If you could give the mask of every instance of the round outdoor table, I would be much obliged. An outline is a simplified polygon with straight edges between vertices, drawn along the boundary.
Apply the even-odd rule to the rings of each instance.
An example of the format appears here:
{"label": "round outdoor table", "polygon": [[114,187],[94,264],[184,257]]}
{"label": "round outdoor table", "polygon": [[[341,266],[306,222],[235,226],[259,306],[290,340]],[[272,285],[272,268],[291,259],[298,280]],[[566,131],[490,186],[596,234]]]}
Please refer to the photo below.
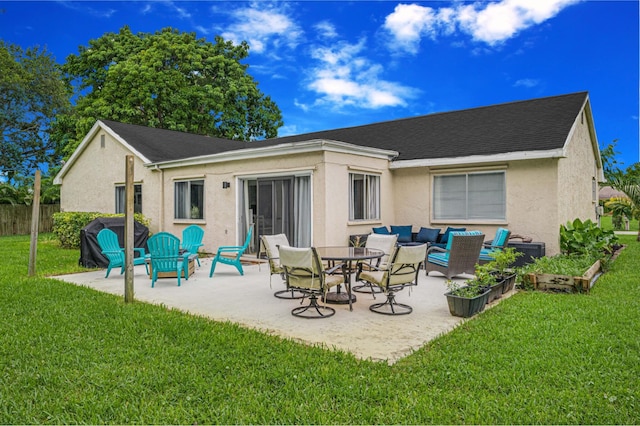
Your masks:
{"label": "round outdoor table", "polygon": [[330,247],[316,247],[317,254],[324,260],[332,262],[342,262],[342,273],[346,278],[345,282],[347,290],[347,294],[340,291],[340,286],[338,286],[336,292],[327,293],[325,300],[326,303],[340,304],[349,304],[352,311],[352,303],[356,301],[356,296],[352,294],[351,287],[351,275],[354,270],[354,261],[368,260],[383,257],[385,253],[381,250],[362,247],[338,246],[332,246]]}

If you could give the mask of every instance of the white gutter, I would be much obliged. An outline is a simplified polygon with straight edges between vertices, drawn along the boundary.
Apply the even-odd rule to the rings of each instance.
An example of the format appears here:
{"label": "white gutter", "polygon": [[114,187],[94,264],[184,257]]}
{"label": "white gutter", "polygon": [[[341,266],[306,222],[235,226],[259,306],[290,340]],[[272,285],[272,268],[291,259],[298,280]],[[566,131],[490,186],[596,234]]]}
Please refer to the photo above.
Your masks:
{"label": "white gutter", "polygon": [[[387,150],[361,146],[338,141],[318,139],[309,141],[286,143],[267,147],[247,148],[215,154],[201,156],[175,160],[145,164],[146,167],[151,167],[164,169],[188,166],[219,163],[224,162],[289,155],[322,151],[358,155],[388,160],[391,161],[400,154],[397,151]],[[258,141],[255,145],[259,145]]]}
{"label": "white gutter", "polygon": [[420,167],[431,167],[456,166],[472,164],[491,163],[522,160],[562,158],[566,157],[566,153],[564,149],[554,149],[556,150],[538,151],[527,151],[498,154],[461,157],[452,157],[433,159],[400,160],[394,161],[390,164],[390,169],[396,169]]}

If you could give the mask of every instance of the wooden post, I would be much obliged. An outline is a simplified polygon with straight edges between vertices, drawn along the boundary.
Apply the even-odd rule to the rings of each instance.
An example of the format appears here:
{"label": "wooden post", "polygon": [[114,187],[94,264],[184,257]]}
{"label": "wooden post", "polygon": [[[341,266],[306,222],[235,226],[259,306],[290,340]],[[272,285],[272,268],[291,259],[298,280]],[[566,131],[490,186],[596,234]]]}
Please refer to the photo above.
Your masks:
{"label": "wooden post", "polygon": [[36,170],[34,183],[33,194],[31,226],[30,254],[29,259],[28,272],[28,276],[34,276],[36,273],[36,264],[37,246],[39,223],[40,199],[41,175],[40,170]]}
{"label": "wooden post", "polygon": [[125,303],[129,303],[134,301],[133,259],[134,247],[134,160],[133,155],[126,155],[126,162],[125,191],[125,287],[124,291],[125,299]]}

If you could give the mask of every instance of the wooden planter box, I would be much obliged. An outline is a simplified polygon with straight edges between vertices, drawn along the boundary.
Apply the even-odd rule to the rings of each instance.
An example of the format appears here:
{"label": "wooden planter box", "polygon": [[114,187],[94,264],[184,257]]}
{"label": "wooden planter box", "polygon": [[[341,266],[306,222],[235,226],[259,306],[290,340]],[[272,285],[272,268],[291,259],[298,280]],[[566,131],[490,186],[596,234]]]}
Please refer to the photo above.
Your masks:
{"label": "wooden planter box", "polygon": [[537,290],[546,290],[570,292],[581,292],[588,293],[600,274],[601,268],[600,260],[597,260],[581,277],[574,277],[565,275],[543,274],[526,274],[522,279],[527,283],[531,284]]}
{"label": "wooden planter box", "polygon": [[[189,255],[188,260],[188,276],[191,276],[195,271],[195,260],[198,255]],[[177,278],[177,272],[158,272],[158,278]],[[152,278],[153,268],[152,264],[150,260],[148,260],[149,278]],[[185,279],[185,272],[183,269],[181,277]]]}

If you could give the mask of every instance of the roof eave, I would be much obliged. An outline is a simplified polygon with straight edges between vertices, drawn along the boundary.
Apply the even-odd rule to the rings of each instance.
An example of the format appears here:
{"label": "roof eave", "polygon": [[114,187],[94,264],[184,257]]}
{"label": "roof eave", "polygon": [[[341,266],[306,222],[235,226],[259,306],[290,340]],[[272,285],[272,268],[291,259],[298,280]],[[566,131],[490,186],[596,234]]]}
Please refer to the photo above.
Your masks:
{"label": "roof eave", "polygon": [[399,155],[398,151],[387,150],[361,146],[338,141],[318,139],[301,142],[294,142],[264,147],[252,148],[246,148],[214,154],[175,160],[157,162],[145,164],[145,166],[159,169],[163,169],[225,162],[236,161],[287,155],[299,154],[322,151],[359,155],[387,160],[391,161]]}
{"label": "roof eave", "polygon": [[555,150],[535,151],[527,151],[515,152],[487,155],[480,155],[461,157],[454,157],[431,159],[398,160],[390,163],[390,169],[396,169],[422,167],[440,167],[494,163],[513,161],[561,158],[567,157],[564,149],[553,149]]}

